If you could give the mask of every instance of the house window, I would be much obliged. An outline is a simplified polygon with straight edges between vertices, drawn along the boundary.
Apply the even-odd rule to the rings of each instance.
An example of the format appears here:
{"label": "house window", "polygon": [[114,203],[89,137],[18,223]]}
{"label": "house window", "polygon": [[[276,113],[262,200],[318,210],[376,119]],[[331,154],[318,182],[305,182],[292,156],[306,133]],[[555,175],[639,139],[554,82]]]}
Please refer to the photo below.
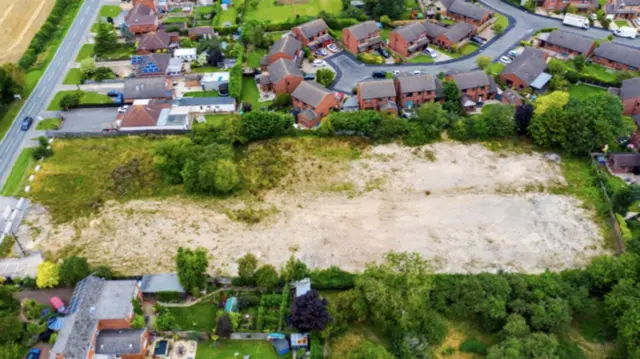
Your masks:
{"label": "house window", "polygon": [[413,93],[411,92],[407,93],[404,95],[407,97],[413,96]]}

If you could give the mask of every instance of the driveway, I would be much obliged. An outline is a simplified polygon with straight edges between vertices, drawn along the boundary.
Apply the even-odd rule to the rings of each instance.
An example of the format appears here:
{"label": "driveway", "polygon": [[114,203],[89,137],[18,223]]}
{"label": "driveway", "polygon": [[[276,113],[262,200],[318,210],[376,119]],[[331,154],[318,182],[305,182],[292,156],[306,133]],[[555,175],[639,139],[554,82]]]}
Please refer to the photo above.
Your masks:
{"label": "driveway", "polygon": [[72,296],[74,288],[70,287],[66,288],[61,288],[38,290],[31,290],[21,291],[14,294],[14,296],[17,300],[21,301],[28,298],[34,300],[40,304],[50,306],[49,299],[52,297],[56,296],[60,298],[64,303],[68,304]]}
{"label": "driveway", "polygon": [[[371,78],[372,71],[392,71],[397,70],[411,72],[418,70],[425,74],[436,74],[454,69],[460,71],[469,71],[477,68],[475,61],[476,57],[480,55],[490,56],[494,61],[518,45],[520,41],[531,36],[537,30],[545,28],[560,28],[564,31],[576,33],[580,35],[597,39],[603,39],[610,35],[611,31],[595,28],[584,30],[562,25],[561,20],[539,16],[526,12],[499,0],[480,0],[484,5],[507,16],[512,24],[512,28],[507,31],[497,38],[479,49],[473,56],[455,59],[449,61],[425,64],[414,63],[389,65],[370,65],[361,63],[352,54],[344,52],[325,58],[326,62],[336,70],[336,78],[330,89],[350,93],[358,82]],[[634,39],[615,38],[613,42],[632,47],[640,48],[640,38]]]}
{"label": "driveway", "polygon": [[102,131],[104,125],[113,121],[114,121],[117,115],[117,107],[109,107],[107,108],[83,109],[77,109],[63,113],[64,119],[60,130],[66,132],[98,132]]}

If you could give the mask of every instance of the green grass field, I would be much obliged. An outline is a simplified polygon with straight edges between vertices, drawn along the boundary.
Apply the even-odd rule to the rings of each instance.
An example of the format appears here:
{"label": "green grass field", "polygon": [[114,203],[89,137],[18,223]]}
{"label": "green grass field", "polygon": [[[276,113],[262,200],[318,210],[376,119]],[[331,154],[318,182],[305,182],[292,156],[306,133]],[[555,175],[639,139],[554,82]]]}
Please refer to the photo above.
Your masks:
{"label": "green grass field", "polygon": [[47,118],[40,121],[37,123],[36,128],[38,130],[53,130],[58,129],[59,126],[61,122],[61,118]]}
{"label": "green grass field", "polygon": [[183,97],[192,97],[196,98],[209,97],[218,97],[219,95],[217,91],[197,91],[193,92],[188,92],[184,93]]}
{"label": "green grass field", "polygon": [[213,22],[213,26],[222,26],[227,22],[232,25],[236,25],[237,8],[243,4],[244,0],[234,0],[232,7],[226,10],[222,10],[219,14],[214,17]]}
{"label": "green grass field", "polygon": [[408,59],[408,62],[411,63],[430,63],[434,62],[433,58],[431,58],[431,56],[423,54],[421,54],[413,58]]}
{"label": "green grass field", "polygon": [[628,22],[629,21],[623,20],[614,20],[615,24],[620,28],[621,27],[628,27],[630,26]]}
{"label": "green grass field", "polygon": [[81,70],[78,68],[73,68],[68,71],[68,72],[63,82],[63,84],[74,85],[78,85],[82,83],[82,80],[83,76]]}
{"label": "green grass field", "polygon": [[116,5],[105,5],[101,7],[100,11],[99,16],[104,17],[112,17],[112,18],[117,16],[120,14],[121,10],[120,6]]}
{"label": "green grass field", "polygon": [[176,319],[176,323],[180,328],[182,330],[194,330],[210,332],[215,328],[217,305],[210,303],[199,303],[189,307],[167,307],[167,309]]}
{"label": "green grass field", "polygon": [[33,148],[24,148],[15,163],[0,194],[3,196],[14,196],[23,190],[22,184],[24,183],[27,177],[28,170],[34,166],[35,162],[32,157]]}
{"label": "green grass field", "polygon": [[[85,91],[82,96],[80,100],[80,104],[102,104],[111,103],[113,100],[109,97],[107,95],[95,92]],[[49,111],[56,111],[61,110],[59,103],[60,101],[65,95],[75,93],[74,89],[69,91],[61,91],[56,94],[49,105],[48,108]]]}
{"label": "green grass field", "polygon": [[306,4],[286,5],[276,5],[274,1],[260,1],[256,9],[249,6],[244,17],[245,22],[250,20],[269,21],[272,23],[280,23],[285,22],[289,19],[294,19],[297,15],[302,16],[316,16],[322,10],[336,15],[342,11],[342,0],[309,0]]}
{"label": "green grass field", "polygon": [[[281,357],[278,356],[271,343],[267,341],[247,340],[221,340],[214,347],[211,341],[199,342],[195,359],[234,359],[241,358],[245,355],[249,355],[250,358],[263,359],[279,359],[277,358],[287,359],[292,357],[291,353]],[[239,352],[239,356],[235,355]]]}
{"label": "green grass field", "polygon": [[96,60],[108,61],[127,60],[131,57],[130,56],[136,53],[135,46],[121,43],[119,43],[115,49],[107,54]]}
{"label": "green grass field", "polygon": [[570,96],[578,98],[584,98],[590,95],[606,91],[606,90],[598,87],[592,86],[585,84],[578,84],[574,85],[570,85],[568,89]]}
{"label": "green grass field", "polygon": [[94,44],[84,44],[78,53],[78,54],[76,58],[76,62],[80,62],[83,60],[92,56],[94,51]]}
{"label": "green grass field", "polygon": [[460,53],[462,56],[471,54],[472,53],[478,49],[479,49],[479,46],[476,44],[471,43],[467,43],[460,49]]}
{"label": "green grass field", "polygon": [[266,50],[260,49],[254,49],[248,54],[247,59],[247,66],[250,67],[257,68],[260,66],[260,62],[262,58],[266,53]]}

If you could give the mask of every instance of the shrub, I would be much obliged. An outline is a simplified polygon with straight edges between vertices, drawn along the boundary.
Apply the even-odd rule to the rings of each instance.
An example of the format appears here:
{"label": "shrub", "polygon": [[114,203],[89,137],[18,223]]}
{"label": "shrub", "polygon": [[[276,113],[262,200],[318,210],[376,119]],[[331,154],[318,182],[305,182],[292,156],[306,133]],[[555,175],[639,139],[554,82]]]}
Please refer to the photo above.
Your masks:
{"label": "shrub", "polygon": [[162,302],[178,302],[182,300],[183,298],[180,292],[173,292],[165,291],[163,292],[157,292],[156,295],[157,299]]}
{"label": "shrub", "polygon": [[333,266],[327,269],[317,270],[312,271],[309,275],[314,289],[337,289],[344,290],[354,288],[356,275],[342,270],[336,266]]}
{"label": "shrub", "polygon": [[238,309],[241,310],[259,305],[261,301],[256,295],[252,294],[243,294],[238,297]]}
{"label": "shrub", "polygon": [[632,238],[632,234],[628,227],[628,226],[623,216],[617,213],[615,215],[620,228],[622,238],[625,243],[628,243]]}
{"label": "shrub", "polygon": [[369,64],[383,64],[385,59],[381,56],[372,54],[373,53],[359,53],[356,58],[362,62]]}
{"label": "shrub", "polygon": [[459,348],[461,352],[472,353],[483,355],[486,354],[487,349],[485,344],[482,342],[478,340],[474,339],[468,339],[464,341],[466,342],[461,343]]}

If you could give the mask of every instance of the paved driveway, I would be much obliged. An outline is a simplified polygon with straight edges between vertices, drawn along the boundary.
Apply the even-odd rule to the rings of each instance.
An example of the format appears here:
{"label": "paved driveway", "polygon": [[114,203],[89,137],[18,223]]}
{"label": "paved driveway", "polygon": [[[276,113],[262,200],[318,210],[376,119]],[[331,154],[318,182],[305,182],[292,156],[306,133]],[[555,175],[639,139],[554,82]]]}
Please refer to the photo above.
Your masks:
{"label": "paved driveway", "polygon": [[114,121],[117,115],[117,107],[109,107],[107,108],[83,109],[77,109],[62,113],[65,119],[62,124],[60,130],[67,132],[100,132],[105,124]]}

